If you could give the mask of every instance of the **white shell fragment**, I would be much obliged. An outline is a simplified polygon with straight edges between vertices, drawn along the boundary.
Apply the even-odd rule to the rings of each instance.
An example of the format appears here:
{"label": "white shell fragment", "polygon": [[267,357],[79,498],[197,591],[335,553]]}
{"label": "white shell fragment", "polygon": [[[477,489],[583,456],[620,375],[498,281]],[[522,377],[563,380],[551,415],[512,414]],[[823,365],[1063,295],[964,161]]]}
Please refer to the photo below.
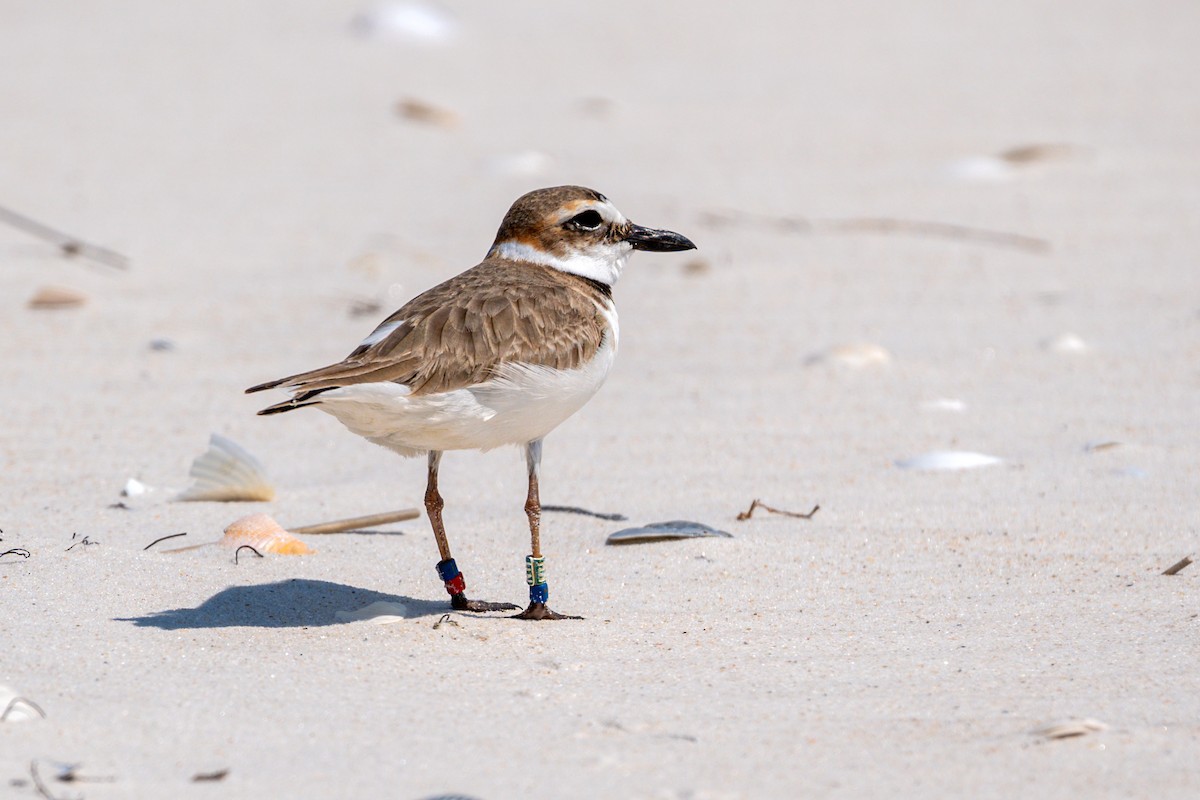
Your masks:
{"label": "white shell fragment", "polygon": [[401,603],[385,601],[376,601],[362,608],[351,611],[340,610],[335,612],[336,619],[340,622],[349,622],[368,621],[374,624],[388,624],[403,621],[406,617],[406,606]]}
{"label": "white shell fragment", "polygon": [[963,400],[951,398],[940,398],[920,404],[923,410],[934,411],[941,411],[957,413],[962,413],[966,411],[967,405]]}
{"label": "white shell fragment", "polygon": [[275,498],[275,490],[264,476],[262,466],[249,452],[229,439],[214,433],[211,437],[209,449],[194,461],[189,473],[193,480],[193,484],[174,498],[178,501],[269,501]]}
{"label": "white shell fragment", "polygon": [[677,520],[665,522],[655,523],[644,526],[625,529],[611,534],[606,540],[607,545],[620,545],[708,537],[733,538],[731,534],[696,522]]}
{"label": "white shell fragment", "polygon": [[454,38],[458,29],[458,23],[449,11],[435,4],[416,2],[383,2],[357,15],[353,20],[352,28],[358,35],[368,38],[414,43],[443,44]]}
{"label": "white shell fragment", "polygon": [[902,469],[921,470],[953,470],[968,469],[989,466],[1003,463],[1003,459],[997,457],[975,452],[961,451],[935,451],[896,461],[896,465]]}
{"label": "white shell fragment", "polygon": [[810,364],[830,363],[854,369],[872,368],[886,365],[892,361],[892,354],[883,347],[877,344],[865,342],[838,345],[811,357],[806,362]]}
{"label": "white shell fragment", "polygon": [[146,493],[150,490],[148,486],[135,478],[130,478],[122,489],[121,496],[128,497],[136,497]]}
{"label": "white shell fragment", "polygon": [[31,701],[19,695],[16,691],[5,685],[0,685],[0,723],[19,722],[45,718],[45,714],[43,710]]}
{"label": "white shell fragment", "polygon": [[1089,718],[1074,720],[1069,720],[1053,724],[1037,730],[1033,733],[1051,740],[1063,739],[1081,736],[1096,732],[1107,730],[1109,726],[1095,719]]}
{"label": "white shell fragment", "polygon": [[1067,355],[1078,355],[1087,353],[1091,348],[1082,338],[1073,333],[1068,332],[1042,342],[1043,349],[1052,352]]}

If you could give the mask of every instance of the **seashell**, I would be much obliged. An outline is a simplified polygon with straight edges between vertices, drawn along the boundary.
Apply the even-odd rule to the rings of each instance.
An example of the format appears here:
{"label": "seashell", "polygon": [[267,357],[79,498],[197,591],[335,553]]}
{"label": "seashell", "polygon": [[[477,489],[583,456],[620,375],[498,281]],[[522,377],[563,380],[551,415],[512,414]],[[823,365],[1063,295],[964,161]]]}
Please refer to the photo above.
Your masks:
{"label": "seashell", "polygon": [[86,301],[87,297],[82,293],[72,289],[54,286],[44,286],[37,290],[27,303],[27,308],[43,310],[76,308],[82,306]]}
{"label": "seashell", "polygon": [[651,524],[639,527],[624,529],[610,535],[606,540],[607,545],[620,545],[708,537],[733,538],[730,533],[718,530],[697,522],[678,520]]}
{"label": "seashell", "polygon": [[935,451],[896,461],[896,465],[902,469],[923,470],[954,470],[976,468],[1003,463],[1003,459],[993,456],[974,452],[962,451]]}
{"label": "seashell", "polygon": [[1069,720],[1047,726],[1033,732],[1053,741],[1054,740],[1081,736],[1091,733],[1107,730],[1109,726],[1093,718],[1084,718],[1076,720]]}
{"label": "seashell", "polygon": [[965,412],[967,405],[964,401],[953,398],[941,398],[930,401],[921,404],[921,409],[932,411],[944,411],[948,412],[961,413]]}
{"label": "seashell", "polygon": [[370,621],[374,624],[388,624],[403,621],[406,617],[407,607],[401,603],[385,601],[376,601],[366,606],[352,611],[339,610],[335,612],[336,619],[340,622]]}
{"label": "seashell", "polygon": [[833,347],[808,359],[807,363],[811,364],[824,362],[836,364],[854,369],[858,369],[882,366],[888,364],[892,359],[891,353],[881,346],[873,343],[853,343]]}
{"label": "seashell", "polygon": [[397,112],[404,118],[412,121],[449,129],[455,128],[459,123],[458,113],[418,100],[410,98],[400,101],[397,105]]}
{"label": "seashell", "polygon": [[265,477],[260,463],[246,450],[229,439],[215,433],[211,435],[209,449],[193,462],[189,474],[194,480],[192,485],[175,497],[175,501],[269,501],[275,499],[275,490]]}
{"label": "seashell", "polygon": [[264,513],[256,513],[238,519],[225,528],[223,537],[219,543],[227,547],[238,547],[249,545],[262,554],[270,553],[288,555],[298,555],[311,554],[316,552],[305,543],[285,530],[271,517]]}
{"label": "seashell", "polygon": [[1060,354],[1075,355],[1087,353],[1091,348],[1082,338],[1075,334],[1068,332],[1042,342],[1043,349]]}
{"label": "seashell", "polygon": [[135,478],[130,478],[124,486],[121,492],[121,496],[130,498],[139,496],[150,491],[150,487]]}
{"label": "seashell", "polygon": [[46,714],[40,707],[31,701],[21,696],[14,690],[4,685],[0,685],[0,723],[7,722],[19,722],[45,718]]}
{"label": "seashell", "polygon": [[415,2],[387,2],[380,3],[356,16],[352,22],[352,30],[365,38],[433,44],[443,44],[454,38],[458,29],[458,23],[449,11],[435,4]]}

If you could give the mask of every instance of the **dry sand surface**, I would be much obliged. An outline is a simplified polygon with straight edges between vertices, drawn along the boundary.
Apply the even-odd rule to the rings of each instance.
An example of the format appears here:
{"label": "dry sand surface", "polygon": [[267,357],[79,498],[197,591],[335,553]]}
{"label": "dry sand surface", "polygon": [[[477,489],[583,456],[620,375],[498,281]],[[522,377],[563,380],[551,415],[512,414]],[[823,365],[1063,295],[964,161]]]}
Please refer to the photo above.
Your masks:
{"label": "dry sand surface", "polygon": [[[635,3],[606,4],[517,2],[375,7],[350,3],[4,3],[0,8],[0,204],[128,256],[127,271],[61,256],[52,245],[0,224],[0,550],[25,549],[0,558],[0,684],[45,712],[17,703],[0,726],[0,797],[37,797],[30,763],[53,798],[363,798],[1166,797],[1200,797],[1199,565],[1163,577],[1164,568],[1197,551],[1200,424],[1200,5],[1185,2]],[[188,543],[216,540],[234,518],[265,510],[287,527],[420,504],[425,466],[367,444],[314,410],[261,419],[244,386],[342,358],[391,309],[482,257],[508,204],[526,189],[562,183],[594,185],[638,223],[681,231],[699,243],[697,254],[637,254],[617,289],[622,351],[603,391],[546,441],[542,500],[628,514],[631,524],[685,518],[730,531],[734,538],[605,547],[618,522],[548,513],[544,535],[556,607],[586,621],[536,624],[458,614],[435,630],[446,604],[425,519],[309,540],[317,554],[234,559],[220,547],[167,555],[152,539],[186,530]],[[508,450],[447,454],[442,473],[451,543],[478,597],[525,602],[522,457]],[[237,441],[261,460],[279,492],[274,503],[171,503],[213,431]],[[1003,463],[937,472],[899,465],[936,450],[983,453]],[[380,600],[404,604],[404,618],[386,626],[336,616]],[[86,294],[78,308],[30,309],[27,301],[44,285]],[[763,513],[735,521],[754,497],[787,509],[822,508],[810,522]],[[1104,727],[1061,739],[1037,732],[1049,724],[1094,719]],[[153,488],[114,509],[130,477]]]}

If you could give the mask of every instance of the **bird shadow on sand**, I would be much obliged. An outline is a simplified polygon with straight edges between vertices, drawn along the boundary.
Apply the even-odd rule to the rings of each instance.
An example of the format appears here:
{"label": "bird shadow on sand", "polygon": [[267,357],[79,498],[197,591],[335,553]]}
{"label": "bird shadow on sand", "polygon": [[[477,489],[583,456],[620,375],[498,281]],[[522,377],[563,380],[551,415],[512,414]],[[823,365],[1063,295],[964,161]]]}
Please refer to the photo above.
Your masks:
{"label": "bird shadow on sand", "polygon": [[419,599],[320,580],[291,579],[267,584],[229,587],[217,593],[196,607],[165,610],[129,618],[115,618],[115,621],[130,622],[139,627],[151,627],[168,630],[232,627],[286,628],[291,627],[316,627],[348,624],[337,618],[337,611],[355,611],[378,601],[399,604],[404,607],[403,616],[409,619],[443,614],[449,610],[449,602]]}

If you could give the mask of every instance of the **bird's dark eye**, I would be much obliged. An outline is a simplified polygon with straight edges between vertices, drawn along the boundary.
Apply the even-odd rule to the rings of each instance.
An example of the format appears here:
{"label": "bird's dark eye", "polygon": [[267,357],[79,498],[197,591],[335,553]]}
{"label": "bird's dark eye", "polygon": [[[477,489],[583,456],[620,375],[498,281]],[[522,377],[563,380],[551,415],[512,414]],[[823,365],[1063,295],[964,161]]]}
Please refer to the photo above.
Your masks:
{"label": "bird's dark eye", "polygon": [[577,214],[568,221],[568,225],[578,230],[595,231],[602,225],[603,219],[599,212],[590,209]]}

